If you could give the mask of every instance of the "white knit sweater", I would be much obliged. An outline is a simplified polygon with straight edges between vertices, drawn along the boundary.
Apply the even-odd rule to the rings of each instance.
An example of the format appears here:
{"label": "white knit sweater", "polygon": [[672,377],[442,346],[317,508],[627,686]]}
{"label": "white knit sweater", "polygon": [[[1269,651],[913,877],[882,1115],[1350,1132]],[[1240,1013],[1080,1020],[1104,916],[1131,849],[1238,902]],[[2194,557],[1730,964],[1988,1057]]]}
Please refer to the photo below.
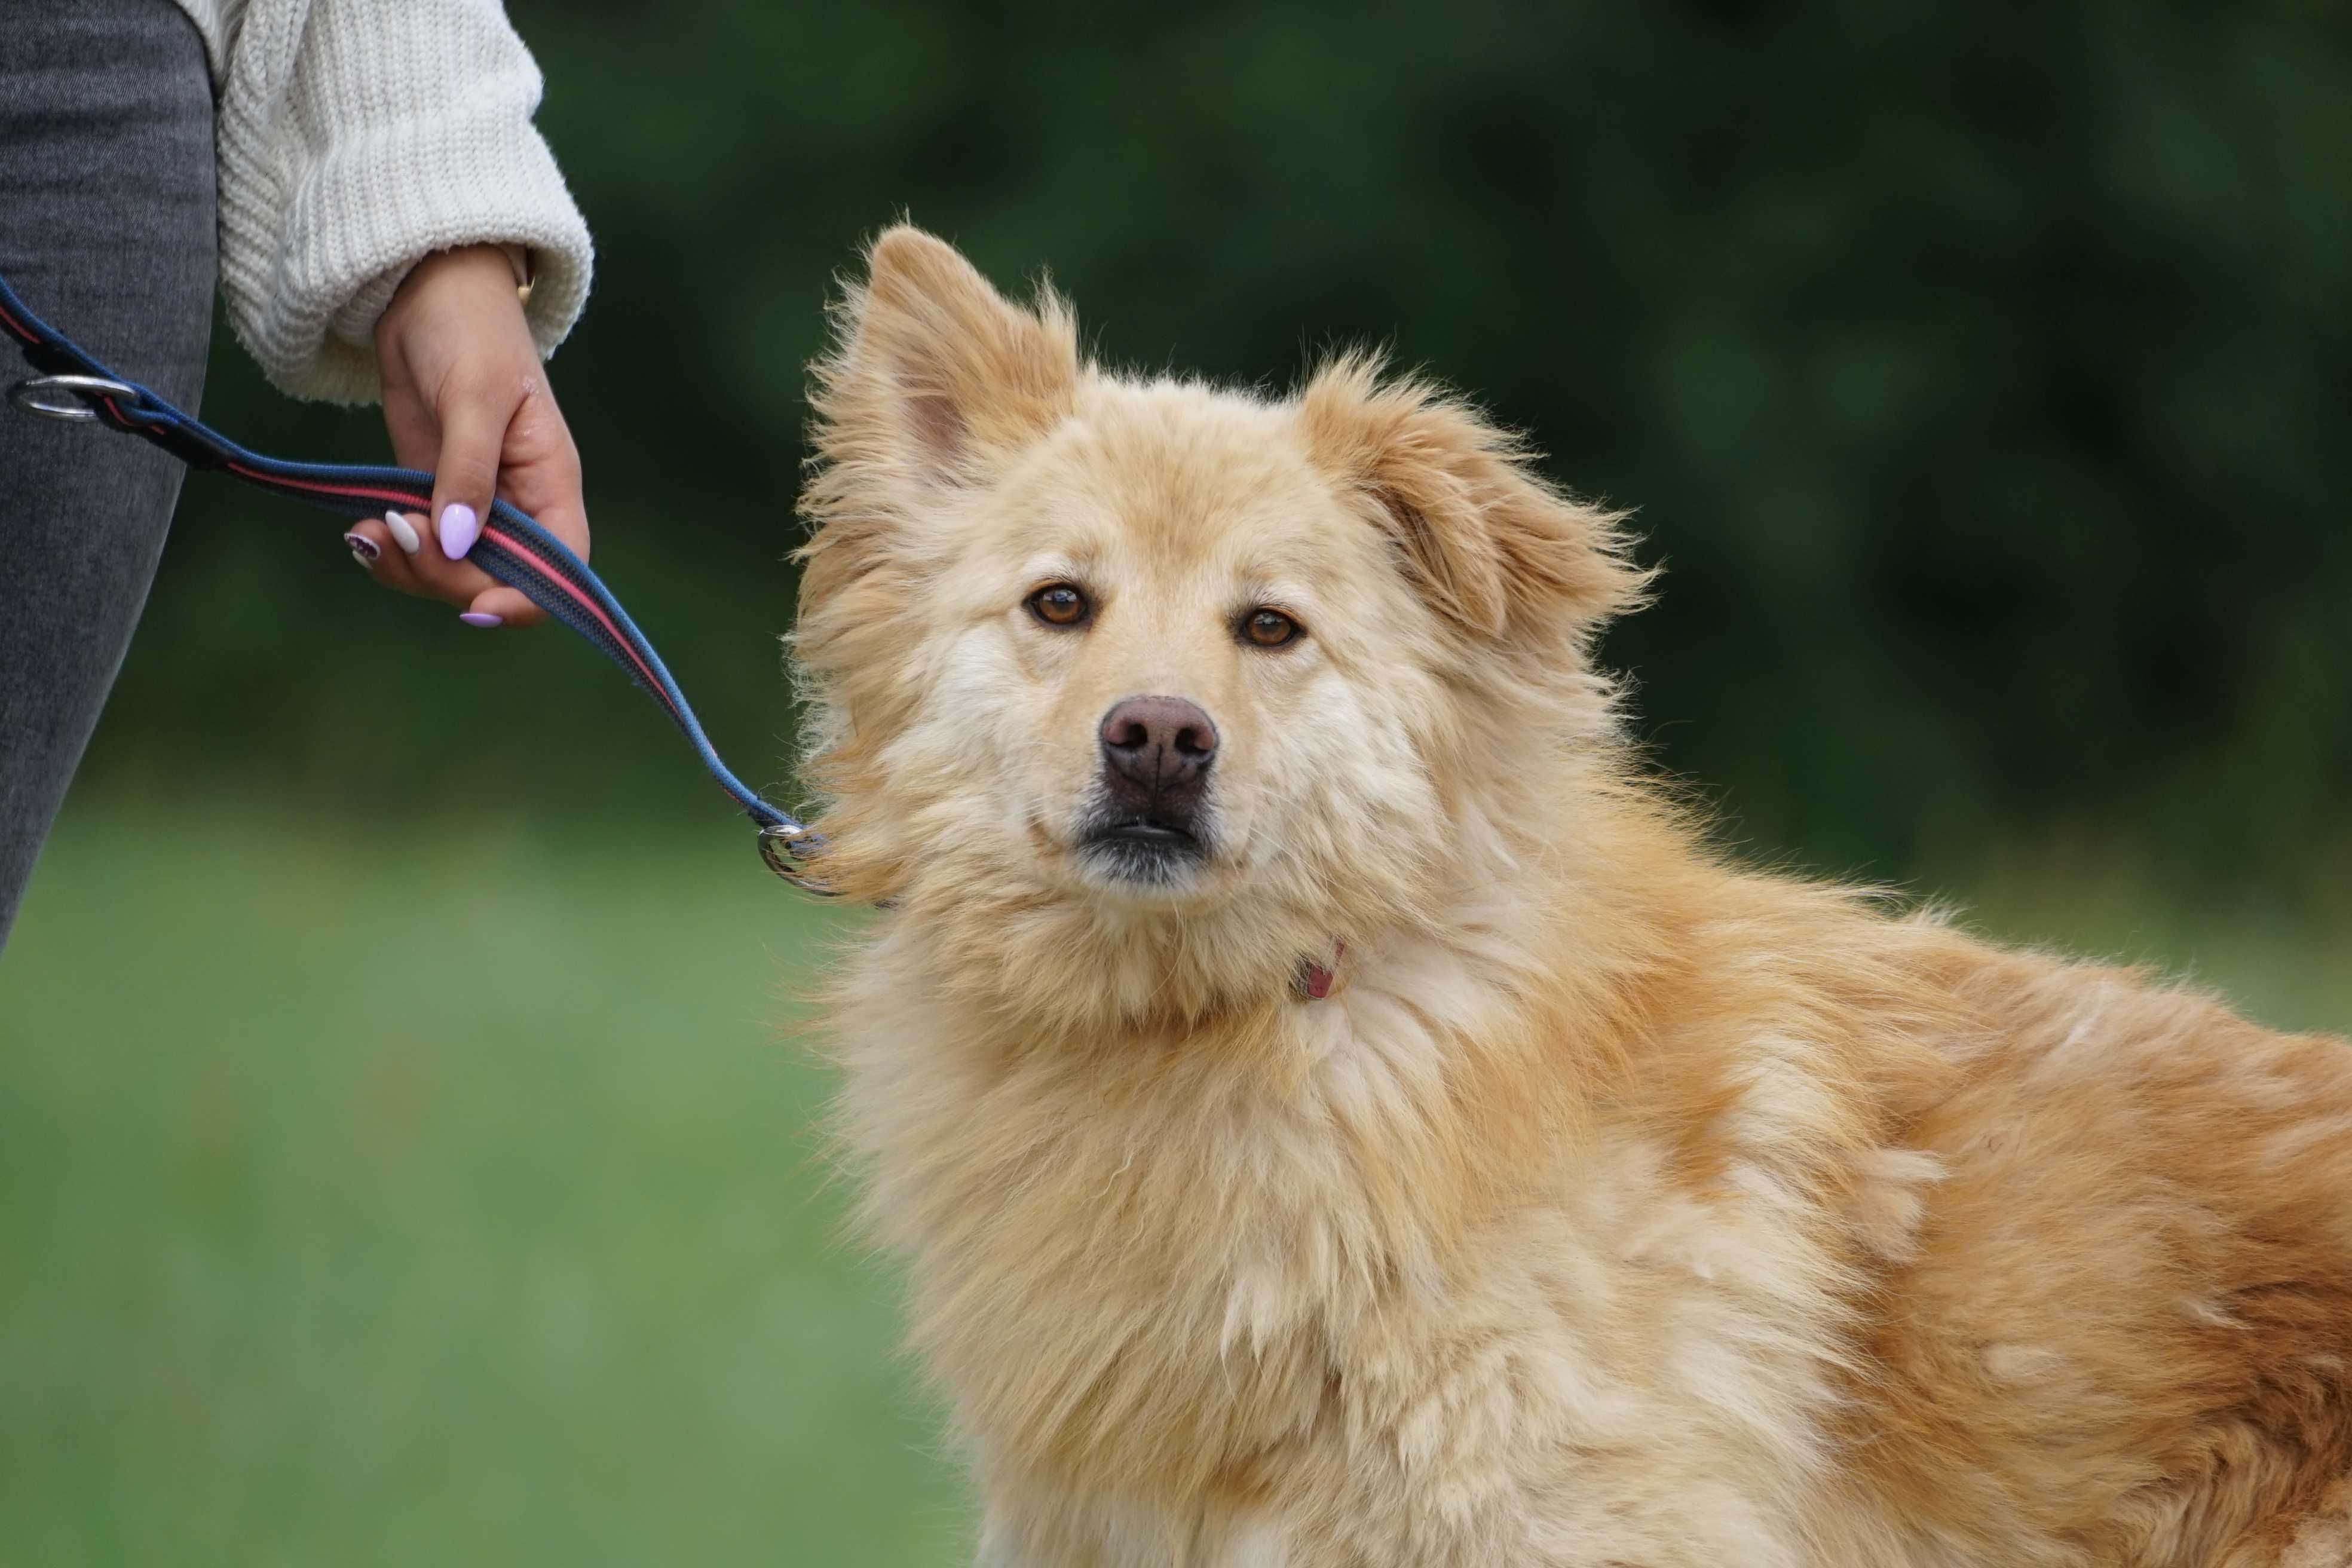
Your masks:
{"label": "white knit sweater", "polygon": [[592,266],[591,239],[549,150],[530,121],[542,90],[538,69],[496,0],[176,0],[205,37],[216,92],[222,286],[236,331],[277,384],[300,396],[369,401],[380,391],[371,331],[399,282],[415,261],[436,250],[473,242],[520,243],[531,250],[536,279],[527,314],[542,354],[553,351],[585,303]]}

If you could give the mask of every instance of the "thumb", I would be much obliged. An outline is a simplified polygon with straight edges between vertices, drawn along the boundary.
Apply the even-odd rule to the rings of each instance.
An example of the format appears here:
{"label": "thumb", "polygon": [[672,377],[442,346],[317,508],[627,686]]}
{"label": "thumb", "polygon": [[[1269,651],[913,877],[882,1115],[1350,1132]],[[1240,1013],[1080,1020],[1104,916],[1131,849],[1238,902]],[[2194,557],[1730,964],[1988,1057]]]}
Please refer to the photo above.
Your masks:
{"label": "thumb", "polygon": [[477,397],[460,397],[444,410],[432,510],[442,553],[452,562],[463,559],[478,539],[494,496],[507,427],[513,407]]}
{"label": "thumb", "polygon": [[467,605],[465,617],[468,625],[486,627],[495,626],[519,626],[533,625],[545,618],[546,613],[517,588],[500,585],[486,589]]}

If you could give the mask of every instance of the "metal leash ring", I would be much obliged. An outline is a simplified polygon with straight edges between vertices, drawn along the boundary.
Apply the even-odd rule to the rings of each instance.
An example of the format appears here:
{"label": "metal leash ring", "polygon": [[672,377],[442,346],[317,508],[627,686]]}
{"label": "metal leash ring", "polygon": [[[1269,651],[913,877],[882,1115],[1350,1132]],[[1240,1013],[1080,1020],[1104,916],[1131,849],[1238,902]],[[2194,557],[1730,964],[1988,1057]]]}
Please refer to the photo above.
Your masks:
{"label": "metal leash ring", "polygon": [[11,403],[24,412],[67,422],[96,421],[100,416],[90,401],[97,396],[111,396],[136,405],[145,395],[134,385],[111,378],[82,374],[51,374],[30,377],[12,384],[7,395]]}
{"label": "metal leash ring", "polygon": [[758,833],[758,848],[764,862],[774,874],[806,892],[822,897],[835,896],[799,858],[805,849],[814,848],[820,838],[811,828],[796,823],[764,826]]}

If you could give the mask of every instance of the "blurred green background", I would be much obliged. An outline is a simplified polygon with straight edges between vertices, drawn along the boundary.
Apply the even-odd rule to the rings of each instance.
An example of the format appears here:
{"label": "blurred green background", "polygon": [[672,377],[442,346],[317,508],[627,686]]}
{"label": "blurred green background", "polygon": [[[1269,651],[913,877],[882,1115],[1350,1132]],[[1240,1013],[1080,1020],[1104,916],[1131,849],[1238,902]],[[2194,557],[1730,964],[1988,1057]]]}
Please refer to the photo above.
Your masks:
{"label": "blurred green background", "polygon": [[[1634,507],[1664,595],[1605,646],[1634,679],[1638,733],[1760,858],[1950,892],[1990,931],[2191,968],[2280,1026],[2352,1026],[2352,11],[2317,0],[2165,5],[1202,5],[1188,8],[514,3],[551,85],[542,120],[600,240],[596,298],[552,370],[588,464],[596,554],[746,775],[786,789],[791,720],[774,637],[789,626],[803,376],[835,270],[900,212],[951,237],[1007,285],[1050,267],[1107,359],[1280,384],[1328,344],[1385,341],[1534,433],[1566,482]],[[0,973],[0,1563],[952,1563],[969,1552],[964,1500],[916,1381],[892,1358],[892,1279],[846,1245],[816,1131],[824,1084],[791,1036],[793,994],[838,920],[780,891],[646,702],[562,634],[464,635],[444,610],[369,591],[320,520],[203,479],[191,484],[145,626]],[[358,459],[384,451],[371,416],[281,400],[222,333],[206,412],[265,449]]]}

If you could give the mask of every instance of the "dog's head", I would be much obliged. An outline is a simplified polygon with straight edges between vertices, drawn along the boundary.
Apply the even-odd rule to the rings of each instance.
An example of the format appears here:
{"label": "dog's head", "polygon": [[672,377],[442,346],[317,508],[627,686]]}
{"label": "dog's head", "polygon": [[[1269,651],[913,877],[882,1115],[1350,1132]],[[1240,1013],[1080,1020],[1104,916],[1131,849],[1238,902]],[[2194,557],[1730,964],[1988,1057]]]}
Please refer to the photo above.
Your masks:
{"label": "dog's head", "polygon": [[986,911],[998,942],[1143,942],[1181,924],[1202,963],[1286,973],[1300,951],[1419,900],[1515,793],[1514,777],[1605,723],[1605,697],[1584,658],[1591,631],[1639,588],[1608,517],[1545,485],[1513,442],[1460,403],[1418,383],[1382,383],[1363,358],[1339,360],[1287,399],[1108,374],[1082,358],[1069,310],[1048,291],[1033,310],[1010,304],[945,242],[902,226],[882,235],[841,309],[838,350],[815,368],[816,451],[796,654],[809,697],[812,773],[828,797],[826,875],[848,892],[939,911]]}

